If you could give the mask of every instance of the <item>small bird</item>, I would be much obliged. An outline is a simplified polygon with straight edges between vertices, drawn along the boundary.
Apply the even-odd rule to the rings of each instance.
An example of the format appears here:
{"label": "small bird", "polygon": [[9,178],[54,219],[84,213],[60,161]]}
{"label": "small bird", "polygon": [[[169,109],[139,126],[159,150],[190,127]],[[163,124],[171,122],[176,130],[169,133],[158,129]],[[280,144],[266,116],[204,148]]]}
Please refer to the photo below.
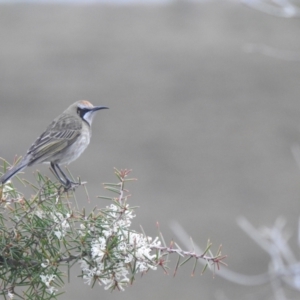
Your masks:
{"label": "small bird", "polygon": [[0,179],[0,183],[4,184],[17,173],[28,166],[30,166],[41,163],[49,163],[54,173],[60,181],[66,188],[70,188],[73,185],[78,185],[78,183],[72,182],[60,168],[60,164],[68,164],[78,158],[87,147],[90,141],[91,135],[91,124],[96,111],[103,109],[108,109],[108,107],[100,106],[94,106],[88,101],[83,100],[75,102],[71,105],[60,115],[52,121],[52,122],[36,141],[34,142],[20,162],[5,173]]}

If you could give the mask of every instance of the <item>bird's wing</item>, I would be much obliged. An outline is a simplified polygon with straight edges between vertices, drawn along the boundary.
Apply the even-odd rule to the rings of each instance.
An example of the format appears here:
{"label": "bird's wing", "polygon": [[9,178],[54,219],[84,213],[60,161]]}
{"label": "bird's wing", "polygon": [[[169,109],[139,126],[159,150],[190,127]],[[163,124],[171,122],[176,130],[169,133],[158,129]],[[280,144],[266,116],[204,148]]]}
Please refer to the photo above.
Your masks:
{"label": "bird's wing", "polygon": [[76,141],[78,136],[81,134],[82,122],[77,118],[71,115],[67,114],[63,114],[52,122],[45,131],[32,145],[29,149],[26,156],[31,158],[29,164],[37,161],[41,162],[61,151]]}

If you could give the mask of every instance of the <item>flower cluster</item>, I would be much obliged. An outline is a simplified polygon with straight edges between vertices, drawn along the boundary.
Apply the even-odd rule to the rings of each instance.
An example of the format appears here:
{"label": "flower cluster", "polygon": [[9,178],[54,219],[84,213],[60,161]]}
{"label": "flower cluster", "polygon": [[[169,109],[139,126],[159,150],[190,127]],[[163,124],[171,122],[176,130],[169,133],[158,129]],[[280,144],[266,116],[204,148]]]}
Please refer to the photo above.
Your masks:
{"label": "flower cluster", "polygon": [[60,212],[46,212],[39,210],[35,211],[35,215],[41,219],[49,220],[54,228],[53,232],[56,237],[60,240],[65,236],[67,231],[70,227],[68,220],[71,216],[70,213],[63,214]]}
{"label": "flower cluster", "polygon": [[[157,238],[152,241],[152,237],[147,237],[143,234],[134,231],[130,229],[131,221],[135,216],[127,204],[122,205],[117,202],[105,208],[105,217],[101,221],[101,226],[95,226],[91,243],[90,254],[81,259],[80,263],[85,283],[90,284],[96,281],[101,285],[103,284],[106,289],[115,289],[124,290],[130,281],[129,276],[139,273],[147,272],[150,269],[156,269],[157,263],[157,254],[151,253],[153,247],[162,245]],[[85,227],[84,224],[81,229]]]}
{"label": "flower cluster", "polygon": [[52,284],[54,281],[56,277],[57,276],[53,274],[49,274],[45,275],[43,274],[41,275],[40,276],[41,280],[45,285],[47,287],[46,291],[50,294],[52,294],[56,292],[57,290]]}

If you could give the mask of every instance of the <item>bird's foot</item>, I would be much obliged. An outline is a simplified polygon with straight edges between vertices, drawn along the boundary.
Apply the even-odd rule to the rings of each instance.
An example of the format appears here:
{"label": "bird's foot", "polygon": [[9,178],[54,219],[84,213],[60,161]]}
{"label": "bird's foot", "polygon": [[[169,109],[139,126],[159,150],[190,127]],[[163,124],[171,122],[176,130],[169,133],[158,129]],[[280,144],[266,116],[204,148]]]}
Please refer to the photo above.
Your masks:
{"label": "bird's foot", "polygon": [[76,187],[86,184],[88,182],[82,182],[79,178],[79,182],[74,182],[70,180],[67,181],[62,184],[61,186],[64,190],[64,192],[68,192],[70,190],[75,190]]}

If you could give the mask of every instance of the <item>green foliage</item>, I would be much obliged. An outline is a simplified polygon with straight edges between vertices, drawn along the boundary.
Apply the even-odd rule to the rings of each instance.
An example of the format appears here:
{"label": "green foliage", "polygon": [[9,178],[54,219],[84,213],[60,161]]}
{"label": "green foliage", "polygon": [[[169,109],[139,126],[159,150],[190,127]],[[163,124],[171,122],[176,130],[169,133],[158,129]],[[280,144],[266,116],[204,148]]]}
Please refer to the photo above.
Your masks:
{"label": "green foliage", "polygon": [[[223,259],[220,252],[215,256],[205,254],[211,250],[209,244],[203,255],[181,250],[177,245],[165,246],[162,235],[153,239],[131,228],[131,222],[134,217],[134,208],[129,206],[128,201],[129,195],[125,187],[126,182],[136,180],[128,177],[130,170],[115,170],[115,174],[118,179],[117,183],[104,183],[104,188],[113,193],[113,197],[100,197],[109,201],[109,205],[101,209],[94,209],[89,213],[73,204],[75,200],[75,188],[68,189],[38,173],[36,184],[20,181],[35,192],[27,199],[9,182],[0,188],[0,295],[10,299],[17,297],[21,299],[55,299],[60,295],[58,291],[64,284],[66,274],[62,271],[62,267],[67,266],[68,270],[76,263],[80,264],[82,272],[80,276],[86,284],[93,286],[97,283],[110,290],[123,290],[128,284],[132,284],[137,273],[145,273],[149,270],[156,270],[159,265],[166,271],[167,269],[165,257],[171,253],[175,253],[188,259],[195,259],[194,269],[199,258],[204,259],[207,263],[219,266]],[[178,258],[177,269],[180,260]]]}

